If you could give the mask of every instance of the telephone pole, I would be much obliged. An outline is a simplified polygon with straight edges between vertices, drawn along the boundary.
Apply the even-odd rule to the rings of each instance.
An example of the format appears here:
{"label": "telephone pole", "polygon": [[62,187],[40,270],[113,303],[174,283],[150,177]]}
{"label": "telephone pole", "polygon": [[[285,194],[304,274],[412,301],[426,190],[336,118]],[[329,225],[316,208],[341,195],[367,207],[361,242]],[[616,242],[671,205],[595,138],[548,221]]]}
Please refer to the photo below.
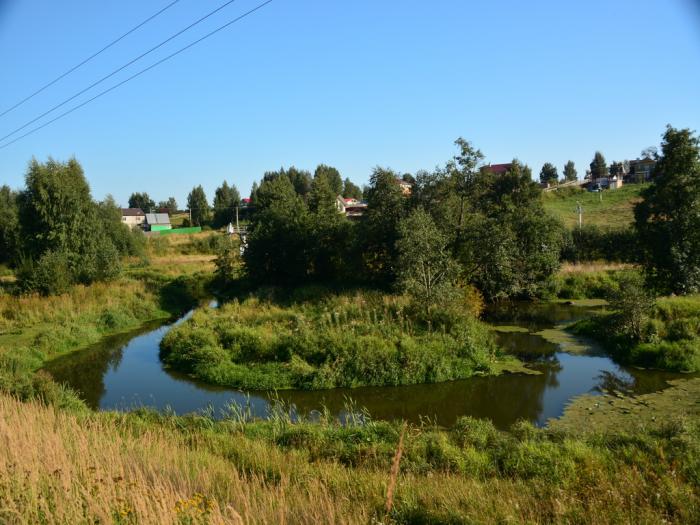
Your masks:
{"label": "telephone pole", "polygon": [[579,229],[583,228],[582,227],[582,222],[583,208],[580,202],[581,201],[577,201],[577,206],[576,210],[578,214],[578,221]]}

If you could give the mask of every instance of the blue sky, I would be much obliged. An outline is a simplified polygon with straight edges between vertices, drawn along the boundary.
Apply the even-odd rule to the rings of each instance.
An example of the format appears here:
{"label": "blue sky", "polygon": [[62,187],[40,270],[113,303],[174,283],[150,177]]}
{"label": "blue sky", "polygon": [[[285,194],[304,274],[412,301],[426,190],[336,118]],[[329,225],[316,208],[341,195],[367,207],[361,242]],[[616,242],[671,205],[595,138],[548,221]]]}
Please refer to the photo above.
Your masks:
{"label": "blue sky", "polygon": [[[0,184],[21,187],[28,160],[75,157],[82,163],[96,199],[110,193],[124,205],[132,191],[146,191],[157,201],[173,195],[182,205],[191,187],[202,183],[209,197],[224,179],[237,185],[244,195],[264,171],[292,165],[311,170],[320,162],[333,165],[357,183],[365,183],[376,164],[411,173],[443,163],[455,153],[453,142],[459,135],[475,143],[493,164],[517,157],[531,166],[535,175],[546,160],[560,168],[571,158],[582,175],[597,148],[611,161],[637,157],[643,148],[657,144],[666,124],[700,129],[700,9],[694,0],[484,1],[275,0],[261,11],[37,133],[0,150]],[[0,112],[166,5],[171,0],[0,0]],[[225,2],[221,0],[180,0],[174,7],[84,67],[0,120],[1,137]],[[105,88],[254,6],[256,0],[238,0],[217,15],[105,83]]]}

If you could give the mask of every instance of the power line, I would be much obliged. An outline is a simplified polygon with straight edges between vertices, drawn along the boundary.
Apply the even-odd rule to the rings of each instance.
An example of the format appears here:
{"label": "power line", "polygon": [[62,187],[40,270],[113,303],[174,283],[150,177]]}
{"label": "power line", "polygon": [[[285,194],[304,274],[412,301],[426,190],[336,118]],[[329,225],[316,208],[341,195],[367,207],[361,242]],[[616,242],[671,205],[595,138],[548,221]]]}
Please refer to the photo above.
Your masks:
{"label": "power line", "polygon": [[226,28],[259,10],[274,0],[267,0],[255,7],[189,44],[129,77],[115,85],[101,92],[89,99],[35,128],[5,144],[0,145],[0,149],[3,149],[26,137],[58,120],[119,87],[181,53]]}
{"label": "power line", "polygon": [[155,46],[93,83],[87,87],[58,104],[4,136],[0,138],[0,142],[8,138],[61,107],[108,79],[164,45],[205,20],[235,1],[236,0],[229,0],[191,24],[177,32]]}
{"label": "power line", "polygon": [[90,56],[68,70],[14,105],[0,113],[0,117],[2,117],[31,99],[53,85],[90,61],[119,42],[123,39],[143,26],[161,14],[181,0],[175,0],[134,27]]}

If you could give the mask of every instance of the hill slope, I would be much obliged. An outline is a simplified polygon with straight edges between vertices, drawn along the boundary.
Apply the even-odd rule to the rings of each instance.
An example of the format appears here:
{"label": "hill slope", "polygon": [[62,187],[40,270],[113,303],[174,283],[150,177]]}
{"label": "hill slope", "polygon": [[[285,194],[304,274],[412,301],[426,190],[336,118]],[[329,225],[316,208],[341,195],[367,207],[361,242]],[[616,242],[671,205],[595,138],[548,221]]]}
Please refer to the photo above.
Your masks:
{"label": "hill slope", "polygon": [[600,193],[589,192],[584,190],[571,188],[543,193],[544,207],[562,220],[567,227],[572,228],[578,226],[577,202],[580,202],[583,208],[583,225],[595,225],[606,228],[621,228],[631,226],[634,220],[634,205],[641,200],[640,195],[641,191],[649,185],[643,184],[630,184],[615,190],[606,190]]}

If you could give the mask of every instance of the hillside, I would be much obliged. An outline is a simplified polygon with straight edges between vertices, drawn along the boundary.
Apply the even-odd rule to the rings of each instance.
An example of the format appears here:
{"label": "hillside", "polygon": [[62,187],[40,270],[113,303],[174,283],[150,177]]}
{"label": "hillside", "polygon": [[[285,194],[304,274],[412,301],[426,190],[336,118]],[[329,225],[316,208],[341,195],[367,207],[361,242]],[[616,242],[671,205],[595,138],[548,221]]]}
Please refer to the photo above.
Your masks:
{"label": "hillside", "polygon": [[630,184],[615,190],[606,190],[601,193],[590,192],[580,189],[569,188],[564,190],[543,193],[545,208],[561,219],[567,227],[572,228],[578,224],[577,201],[583,206],[583,224],[611,228],[619,228],[631,225],[634,219],[634,206],[640,199],[640,192],[648,186],[644,184]]}

